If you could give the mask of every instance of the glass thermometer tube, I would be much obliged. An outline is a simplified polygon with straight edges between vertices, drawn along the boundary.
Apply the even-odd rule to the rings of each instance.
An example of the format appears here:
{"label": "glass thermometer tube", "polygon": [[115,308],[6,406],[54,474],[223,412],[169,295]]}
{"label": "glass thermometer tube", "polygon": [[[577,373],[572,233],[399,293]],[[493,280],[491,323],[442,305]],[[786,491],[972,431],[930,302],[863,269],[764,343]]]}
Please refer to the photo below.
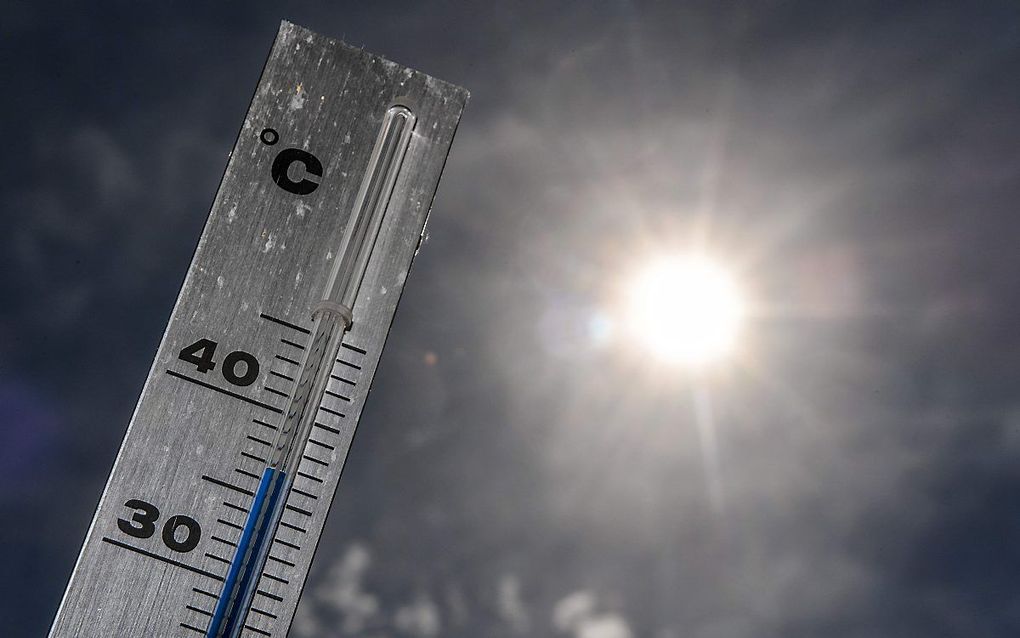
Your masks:
{"label": "glass thermometer tube", "polygon": [[314,327],[288,407],[257,490],[206,634],[207,638],[237,638],[243,629],[246,616],[284,508],[294,475],[300,463],[344,335],[353,322],[352,309],[367,268],[385,212],[416,122],[415,114],[403,104],[394,104],[386,112],[324,295],[313,309]]}

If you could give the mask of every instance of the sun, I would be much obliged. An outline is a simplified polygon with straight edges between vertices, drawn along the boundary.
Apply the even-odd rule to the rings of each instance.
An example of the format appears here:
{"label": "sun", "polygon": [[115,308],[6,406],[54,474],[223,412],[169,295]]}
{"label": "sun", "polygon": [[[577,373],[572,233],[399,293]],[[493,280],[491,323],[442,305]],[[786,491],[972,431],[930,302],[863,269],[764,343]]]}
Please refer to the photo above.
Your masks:
{"label": "sun", "polygon": [[681,256],[655,258],[639,270],[627,284],[625,295],[625,320],[629,333],[659,359],[669,362],[694,367],[700,367],[724,359],[733,352],[744,316],[745,306],[741,292],[729,272],[713,260],[701,255]]}

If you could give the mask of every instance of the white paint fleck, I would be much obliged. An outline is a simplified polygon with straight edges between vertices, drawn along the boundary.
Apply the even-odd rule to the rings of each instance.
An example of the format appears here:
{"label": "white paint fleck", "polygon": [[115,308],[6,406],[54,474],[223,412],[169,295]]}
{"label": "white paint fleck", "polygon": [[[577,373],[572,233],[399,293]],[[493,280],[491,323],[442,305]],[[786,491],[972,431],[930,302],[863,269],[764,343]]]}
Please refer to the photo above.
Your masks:
{"label": "white paint fleck", "polygon": [[262,249],[263,254],[267,252],[275,247],[276,241],[275,236],[271,233],[269,233],[268,238]]}
{"label": "white paint fleck", "polygon": [[227,213],[227,219],[228,223],[232,223],[236,217],[237,206],[235,203]]}
{"label": "white paint fleck", "polygon": [[305,100],[303,85],[299,83],[296,88],[295,94],[291,98],[289,105],[289,110],[292,111],[299,110],[303,108]]}
{"label": "white paint fleck", "polygon": [[222,276],[218,276],[216,281],[217,285],[218,288],[222,288],[225,282],[224,276],[220,275]]}
{"label": "white paint fleck", "polygon": [[349,132],[345,134],[344,142],[345,144],[349,144],[351,141],[351,137]]}
{"label": "white paint fleck", "polygon": [[298,201],[296,204],[296,210],[295,210],[297,217],[303,219],[306,213],[312,210],[311,206],[302,202]]}
{"label": "white paint fleck", "polygon": [[302,277],[302,271],[298,270],[295,277],[295,284],[300,284]]}
{"label": "white paint fleck", "polygon": [[384,286],[383,285],[380,289],[380,294],[382,295],[386,295],[387,293],[388,292],[386,287]]}
{"label": "white paint fleck", "polygon": [[327,260],[331,260],[333,259],[333,255],[332,251],[328,251],[326,256]]}

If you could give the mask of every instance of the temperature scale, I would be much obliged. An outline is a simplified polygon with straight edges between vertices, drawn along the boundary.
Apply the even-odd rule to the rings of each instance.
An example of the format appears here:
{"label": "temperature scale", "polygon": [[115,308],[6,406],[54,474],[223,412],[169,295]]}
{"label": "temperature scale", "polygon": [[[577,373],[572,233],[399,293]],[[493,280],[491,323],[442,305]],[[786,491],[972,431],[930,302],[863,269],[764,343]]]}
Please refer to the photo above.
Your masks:
{"label": "temperature scale", "polygon": [[467,96],[465,90],[285,22],[281,26],[230,159],[197,250],[51,630],[52,637],[204,636],[218,638],[286,636],[413,258],[419,246],[433,197]]}

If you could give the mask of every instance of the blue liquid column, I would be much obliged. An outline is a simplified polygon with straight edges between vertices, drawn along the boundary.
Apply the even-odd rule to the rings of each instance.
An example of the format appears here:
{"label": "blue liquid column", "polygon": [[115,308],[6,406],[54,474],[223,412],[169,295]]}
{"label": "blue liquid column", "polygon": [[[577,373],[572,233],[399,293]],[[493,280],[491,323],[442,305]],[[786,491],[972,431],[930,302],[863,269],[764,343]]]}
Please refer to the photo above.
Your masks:
{"label": "blue liquid column", "polygon": [[241,602],[251,600],[271,545],[282,508],[276,506],[284,501],[288,489],[286,473],[267,467],[256,492],[232,562],[226,576],[222,591],[207,631],[208,637],[237,636],[243,627],[246,616],[247,606],[242,610],[238,608]]}

